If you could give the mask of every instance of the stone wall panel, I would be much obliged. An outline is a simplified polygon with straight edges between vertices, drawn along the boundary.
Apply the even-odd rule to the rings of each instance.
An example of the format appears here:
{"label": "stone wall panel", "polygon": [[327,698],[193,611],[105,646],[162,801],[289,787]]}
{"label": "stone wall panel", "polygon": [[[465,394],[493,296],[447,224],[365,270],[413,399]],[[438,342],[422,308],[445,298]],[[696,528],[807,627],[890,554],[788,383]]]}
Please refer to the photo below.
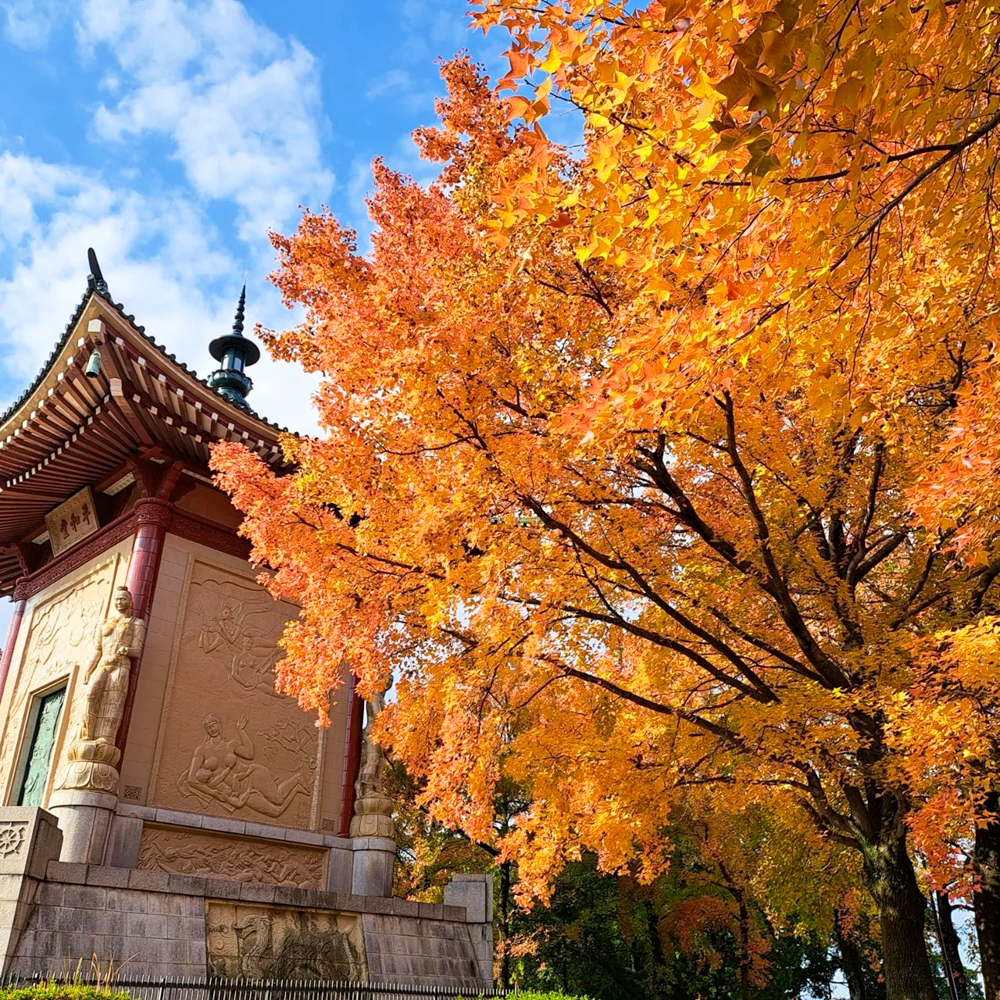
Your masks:
{"label": "stone wall panel", "polygon": [[239,902],[208,900],[206,921],[208,966],[210,976],[314,979],[366,981],[368,977],[361,923],[358,916],[327,911],[276,907]]}

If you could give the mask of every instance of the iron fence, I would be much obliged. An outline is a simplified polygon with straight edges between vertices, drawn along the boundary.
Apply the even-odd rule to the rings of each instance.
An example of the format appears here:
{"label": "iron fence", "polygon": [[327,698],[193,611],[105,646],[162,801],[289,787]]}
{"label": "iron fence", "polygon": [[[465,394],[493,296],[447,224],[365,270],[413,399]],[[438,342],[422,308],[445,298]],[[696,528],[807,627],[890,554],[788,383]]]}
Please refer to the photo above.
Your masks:
{"label": "iron fence", "polygon": [[488,1000],[517,996],[514,992],[497,988],[465,987],[338,981],[266,979],[174,978],[141,977],[124,975],[98,980],[37,974],[33,976],[7,976],[2,981],[2,987],[22,986],[41,981],[55,981],[72,982],[79,985],[95,985],[129,994],[136,1000],[409,1000],[414,997],[429,1000]]}

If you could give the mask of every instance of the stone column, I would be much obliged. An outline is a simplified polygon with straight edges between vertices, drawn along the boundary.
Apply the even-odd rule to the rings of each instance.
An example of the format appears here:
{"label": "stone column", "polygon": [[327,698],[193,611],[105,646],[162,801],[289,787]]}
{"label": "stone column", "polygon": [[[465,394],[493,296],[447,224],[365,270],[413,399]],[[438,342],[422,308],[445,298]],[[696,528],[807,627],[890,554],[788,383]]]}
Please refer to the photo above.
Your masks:
{"label": "stone column", "polygon": [[354,895],[371,896],[386,898],[392,896],[392,889],[396,844],[394,839],[378,837],[359,838],[355,836],[352,843],[353,853],[353,862],[351,890]]}

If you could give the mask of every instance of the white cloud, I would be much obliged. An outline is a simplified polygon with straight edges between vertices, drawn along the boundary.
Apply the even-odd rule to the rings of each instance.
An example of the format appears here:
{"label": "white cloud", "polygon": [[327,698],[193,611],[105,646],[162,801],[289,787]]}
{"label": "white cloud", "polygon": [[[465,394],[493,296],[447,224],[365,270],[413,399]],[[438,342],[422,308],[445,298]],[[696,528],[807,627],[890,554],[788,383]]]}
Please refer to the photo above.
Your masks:
{"label": "white cloud", "polygon": [[[221,245],[217,230],[197,205],[176,192],[147,197],[130,190],[114,190],[92,173],[9,153],[0,154],[0,248],[7,259],[16,261],[8,277],[0,280],[0,347],[5,361],[9,399],[0,399],[2,408],[28,384],[56,342],[86,288],[86,247],[96,247],[112,293],[158,343],[204,376],[215,366],[207,351],[208,342],[230,328],[244,268]],[[250,402],[267,418],[305,432],[316,429],[308,398],[315,383],[294,367],[265,358],[251,371],[257,385]],[[275,292],[260,279],[268,266],[261,251],[248,292],[248,319],[282,326],[290,321]]]}
{"label": "white cloud", "polygon": [[321,113],[318,67],[310,52],[294,40],[285,40],[253,20],[237,0],[87,0],[81,11],[76,35],[85,54],[117,61],[120,98],[115,104],[98,106],[93,122],[99,139],[124,143],[148,136],[166,136],[194,191],[201,198],[232,201],[239,209],[238,234],[246,243],[262,240],[268,228],[281,228],[302,202],[315,205],[329,197],[334,178],[321,159],[321,131],[327,127]]}
{"label": "white cloud", "polygon": [[395,68],[376,76],[364,95],[368,100],[397,92],[405,92],[412,90],[413,82],[411,74],[405,69]]}
{"label": "white cloud", "polygon": [[[132,142],[138,155],[107,157],[108,174],[0,149],[0,259],[9,263],[0,270],[0,347],[7,375],[0,382],[0,409],[30,381],[60,335],[85,288],[87,246],[97,249],[113,295],[168,350],[204,376],[215,366],[206,349],[209,341],[230,328],[245,267],[250,270],[247,319],[280,329],[295,322],[265,278],[275,261],[265,232],[292,228],[301,203],[317,206],[329,196],[334,178],[322,163],[321,138],[328,127],[321,108],[318,64],[306,48],[263,27],[235,0],[0,0],[7,39],[23,47],[42,45],[55,27],[75,24],[79,59],[100,69],[91,138],[117,151]],[[316,430],[309,400],[315,382],[294,367],[265,358],[251,372],[256,385],[250,402],[265,417],[303,432]],[[149,174],[143,141],[164,142],[183,171],[183,180],[162,190],[162,169]],[[233,207],[236,222],[215,223],[209,213]]]}
{"label": "white cloud", "polygon": [[4,17],[3,35],[6,39],[21,48],[30,49],[41,48],[47,41],[61,11],[65,9],[59,0],[7,0],[0,4]]}

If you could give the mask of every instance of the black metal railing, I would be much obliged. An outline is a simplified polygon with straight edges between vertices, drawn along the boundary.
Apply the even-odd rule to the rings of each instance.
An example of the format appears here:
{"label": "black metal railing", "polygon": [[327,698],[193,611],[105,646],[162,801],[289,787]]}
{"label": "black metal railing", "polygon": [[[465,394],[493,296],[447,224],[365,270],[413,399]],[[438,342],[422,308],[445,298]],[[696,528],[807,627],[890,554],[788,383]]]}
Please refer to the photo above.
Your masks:
{"label": "black metal railing", "polygon": [[81,985],[95,985],[112,991],[129,993],[136,1000],[409,1000],[414,997],[429,1000],[487,1000],[517,996],[514,992],[496,988],[312,980],[192,978],[180,977],[164,978],[121,975],[98,979],[44,975],[39,973],[31,976],[15,975],[4,977],[0,984],[0,988],[24,986],[43,981],[71,982]]}

